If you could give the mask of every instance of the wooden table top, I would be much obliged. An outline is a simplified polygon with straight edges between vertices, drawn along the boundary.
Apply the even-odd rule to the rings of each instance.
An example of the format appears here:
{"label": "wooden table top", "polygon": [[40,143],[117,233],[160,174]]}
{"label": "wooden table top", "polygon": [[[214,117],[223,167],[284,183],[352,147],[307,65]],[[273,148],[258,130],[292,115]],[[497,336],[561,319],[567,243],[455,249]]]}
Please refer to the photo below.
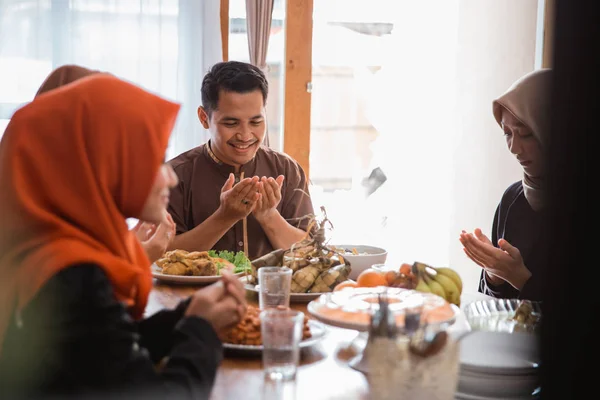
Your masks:
{"label": "wooden table top", "polygon": [[[327,335],[319,342],[313,346],[302,349],[296,382],[274,386],[270,383],[265,383],[262,369],[260,356],[244,356],[226,353],[218,372],[211,399],[215,400],[226,399],[308,399],[312,400],[331,399],[342,399],[349,400],[368,399],[368,384],[364,375],[348,366],[347,361],[353,354],[347,350],[350,342],[358,335],[357,331],[327,326]],[[146,315],[151,315],[159,310],[172,308],[199,288],[199,286],[169,285],[155,281],[154,288],[150,294]],[[464,320],[459,317],[451,329],[460,331],[466,328]],[[480,294],[465,294],[461,303],[485,296]],[[307,313],[305,303],[292,303],[290,307]],[[257,294],[248,290],[247,294],[249,302],[257,305]]]}

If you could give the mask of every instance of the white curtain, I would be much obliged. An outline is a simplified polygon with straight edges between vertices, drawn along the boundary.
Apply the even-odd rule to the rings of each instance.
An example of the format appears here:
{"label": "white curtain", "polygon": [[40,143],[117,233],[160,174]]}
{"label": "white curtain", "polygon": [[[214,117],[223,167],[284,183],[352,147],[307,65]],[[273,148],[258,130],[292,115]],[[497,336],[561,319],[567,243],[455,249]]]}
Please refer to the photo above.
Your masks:
{"label": "white curtain", "polygon": [[51,70],[63,64],[74,63],[90,68],[109,72],[140,85],[148,90],[183,104],[167,154],[168,159],[207,140],[207,135],[197,119],[196,111],[201,102],[200,88],[203,76],[212,64],[222,60],[219,19],[219,0],[0,0],[0,122],[8,120],[16,108],[31,100],[41,82]]}
{"label": "white curtain", "polygon": [[[271,33],[272,16],[274,0],[246,0],[246,11],[248,46],[250,62],[268,74],[267,70],[268,66],[266,60],[269,41]],[[268,147],[270,145],[269,134],[267,124],[267,132],[265,136],[263,144]]]}

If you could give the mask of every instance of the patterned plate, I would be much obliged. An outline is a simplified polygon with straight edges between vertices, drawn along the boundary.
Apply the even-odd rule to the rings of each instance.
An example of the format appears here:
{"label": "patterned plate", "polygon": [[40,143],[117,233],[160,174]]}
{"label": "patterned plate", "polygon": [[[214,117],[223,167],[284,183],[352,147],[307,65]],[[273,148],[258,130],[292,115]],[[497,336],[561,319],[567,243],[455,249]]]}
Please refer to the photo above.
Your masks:
{"label": "patterned plate", "polygon": [[[309,347],[315,344],[324,338],[327,332],[327,329],[325,325],[318,321],[313,320],[309,320],[308,323],[312,335],[310,338],[303,340],[299,343],[299,347],[302,348]],[[243,345],[239,344],[223,343],[223,347],[228,350],[233,350],[237,352],[250,353],[261,353],[263,349],[263,345]]]}

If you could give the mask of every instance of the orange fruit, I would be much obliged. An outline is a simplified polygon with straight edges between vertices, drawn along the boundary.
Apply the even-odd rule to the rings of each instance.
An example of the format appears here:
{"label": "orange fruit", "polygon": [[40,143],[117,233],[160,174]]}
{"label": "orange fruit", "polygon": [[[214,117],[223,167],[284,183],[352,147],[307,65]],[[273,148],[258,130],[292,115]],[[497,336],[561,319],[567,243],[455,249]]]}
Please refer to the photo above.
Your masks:
{"label": "orange fruit", "polygon": [[384,273],[372,268],[368,268],[361,272],[357,278],[356,284],[357,283],[359,287],[366,287],[387,286],[387,281]]}
{"label": "orange fruit", "polygon": [[410,264],[404,263],[403,263],[399,269],[399,271],[401,274],[408,275],[410,274],[412,267]]}
{"label": "orange fruit", "polygon": [[396,279],[398,277],[398,273],[396,271],[390,270],[386,272],[384,276],[386,280],[388,286],[392,284]]}
{"label": "orange fruit", "polygon": [[355,281],[351,280],[346,280],[336,285],[333,291],[338,291],[347,288],[353,288],[358,287],[357,283]]}

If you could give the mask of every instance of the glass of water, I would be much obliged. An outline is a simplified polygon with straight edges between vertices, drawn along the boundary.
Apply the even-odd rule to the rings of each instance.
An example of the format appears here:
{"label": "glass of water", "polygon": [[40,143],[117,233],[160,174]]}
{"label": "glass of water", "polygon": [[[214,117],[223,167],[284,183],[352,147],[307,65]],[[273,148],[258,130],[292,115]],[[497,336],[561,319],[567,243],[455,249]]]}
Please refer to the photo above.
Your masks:
{"label": "glass of water", "polygon": [[289,381],[295,379],[299,358],[299,343],[302,337],[302,333],[304,321],[304,313],[289,309],[267,309],[260,312],[261,329],[263,348],[262,359],[265,376],[268,380]]}
{"label": "glass of water", "polygon": [[289,307],[291,286],[292,270],[286,267],[263,267],[258,269],[259,299],[259,306],[261,310],[279,307],[277,306]]}

